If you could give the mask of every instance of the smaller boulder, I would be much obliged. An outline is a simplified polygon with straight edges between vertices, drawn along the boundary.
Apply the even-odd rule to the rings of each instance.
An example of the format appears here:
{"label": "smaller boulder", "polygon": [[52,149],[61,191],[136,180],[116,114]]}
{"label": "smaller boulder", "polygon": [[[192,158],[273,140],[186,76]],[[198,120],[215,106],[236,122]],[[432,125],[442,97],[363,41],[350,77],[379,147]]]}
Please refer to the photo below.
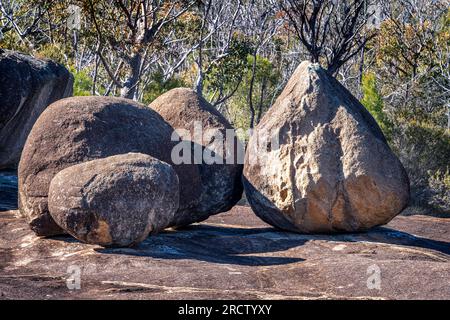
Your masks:
{"label": "smaller boulder", "polygon": [[[239,153],[243,154],[244,149],[235,132],[233,127],[224,116],[202,97],[192,90],[187,88],[175,88],[160,96],[151,103],[149,107],[159,113],[165,121],[171,125],[178,132],[185,132],[185,136],[181,135],[187,146],[192,146],[192,154],[197,161],[197,166],[201,182],[199,199],[198,203],[187,208],[179,208],[172,225],[174,227],[183,227],[193,223],[200,222],[216,214],[229,211],[242,197],[243,187],[241,180],[242,176],[243,164],[239,162]],[[197,185],[185,180],[180,183],[181,191],[193,189]],[[196,154],[196,149],[200,151],[200,157]]]}
{"label": "smaller boulder", "polygon": [[115,246],[120,247],[133,245],[142,241],[150,234],[158,233],[170,224],[179,205],[179,184],[177,176],[171,165],[147,155],[136,153],[129,153],[81,163],[67,168],[59,172],[51,181],[49,190],[48,203],[50,213],[55,222],[68,233],[83,242],[105,246]]}

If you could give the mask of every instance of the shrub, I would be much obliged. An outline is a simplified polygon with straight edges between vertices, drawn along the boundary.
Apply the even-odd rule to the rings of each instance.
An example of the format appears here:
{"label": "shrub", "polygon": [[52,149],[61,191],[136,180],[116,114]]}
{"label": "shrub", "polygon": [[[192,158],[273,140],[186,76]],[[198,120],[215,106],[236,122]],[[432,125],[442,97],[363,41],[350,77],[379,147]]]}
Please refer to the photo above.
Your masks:
{"label": "shrub", "polygon": [[364,106],[371,114],[375,119],[381,128],[383,132],[387,137],[389,139],[391,135],[391,126],[392,126],[383,110],[383,99],[381,95],[378,90],[376,83],[376,78],[375,74],[371,73],[365,73],[362,78],[362,89],[363,97],[361,100],[361,102]]}
{"label": "shrub", "polygon": [[441,211],[445,213],[450,214],[450,170],[448,167],[445,172],[440,170],[430,174],[429,179],[429,187],[428,185],[429,193],[430,205]]}
{"label": "shrub", "polygon": [[76,96],[87,96],[91,95],[91,90],[93,82],[92,79],[87,71],[83,70],[77,71],[74,67],[70,67],[69,70],[72,74],[74,77],[74,84],[73,95]]}
{"label": "shrub", "polygon": [[408,173],[411,184],[411,205],[423,207],[441,211],[448,210],[450,186],[448,172],[450,168],[450,133],[441,127],[424,122],[420,122],[412,120],[408,121],[397,120],[392,132],[391,146],[395,152],[399,157]]}

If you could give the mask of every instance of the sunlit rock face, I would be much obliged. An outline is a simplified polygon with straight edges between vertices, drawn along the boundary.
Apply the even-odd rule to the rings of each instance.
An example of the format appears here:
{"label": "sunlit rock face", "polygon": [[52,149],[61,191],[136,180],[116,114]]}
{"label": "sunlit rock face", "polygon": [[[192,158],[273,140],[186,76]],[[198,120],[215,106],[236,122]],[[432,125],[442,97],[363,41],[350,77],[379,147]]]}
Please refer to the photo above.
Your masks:
{"label": "sunlit rock face", "polygon": [[[247,148],[244,169],[244,185],[247,197],[255,213],[265,221],[279,228],[299,232],[311,233],[332,232],[349,232],[365,230],[374,226],[387,223],[404,209],[409,199],[409,181],[403,166],[387,145],[386,140],[376,122],[355,97],[336,80],[316,64],[305,61],[298,67],[282,93],[257,126],[256,133],[250,140]],[[257,139],[256,136],[271,136],[271,140]],[[278,137],[277,144],[272,143],[273,137]]]}

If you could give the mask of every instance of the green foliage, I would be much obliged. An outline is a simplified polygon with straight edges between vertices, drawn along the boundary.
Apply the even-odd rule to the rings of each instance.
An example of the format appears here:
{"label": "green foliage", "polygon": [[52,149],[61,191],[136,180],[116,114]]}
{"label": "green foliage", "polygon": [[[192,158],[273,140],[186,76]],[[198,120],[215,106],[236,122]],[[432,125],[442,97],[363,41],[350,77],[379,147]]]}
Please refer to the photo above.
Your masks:
{"label": "green foliage", "polygon": [[201,31],[202,22],[202,18],[199,12],[188,12],[182,16],[174,22],[172,27],[170,31],[175,33],[181,38],[186,38],[192,41],[197,37]]}
{"label": "green foliage", "polygon": [[[253,95],[252,97],[256,111],[256,117],[260,113],[260,117],[269,108],[272,102],[273,96],[278,94],[277,85],[281,77],[280,73],[269,60],[260,56],[256,56],[256,63]],[[246,59],[247,61],[247,67],[244,71],[243,76],[243,80],[236,93],[230,100],[228,111],[230,119],[235,127],[245,130],[249,129],[250,125],[250,112],[248,106],[248,95],[252,74],[252,67],[254,60],[253,55],[247,55]]]}
{"label": "green foliage", "polygon": [[411,182],[411,203],[415,206],[426,208],[434,211],[438,210],[445,211],[447,200],[438,201],[438,198],[443,195],[445,185],[434,175],[438,172],[446,172],[450,166],[450,131],[438,123],[437,118],[444,119],[441,108],[433,112],[426,113],[421,109],[412,107],[408,109],[405,105],[389,115],[393,124],[389,141],[391,146],[402,162],[407,172]]}
{"label": "green foliage", "polygon": [[74,77],[74,88],[73,95],[76,96],[87,96],[91,95],[91,91],[93,83],[91,76],[86,71],[82,70],[78,71],[74,68],[70,66],[69,70],[72,74]]}
{"label": "green foliage", "polygon": [[411,177],[419,184],[425,182],[423,179],[428,175],[428,171],[436,171],[449,166],[450,152],[450,133],[445,129],[428,123],[413,121],[406,122],[398,121],[394,130],[396,139],[392,143],[394,147],[403,159],[404,164],[410,167]]}
{"label": "green foliage", "polygon": [[[256,58],[256,65],[255,80],[257,83],[261,83],[264,81],[268,81],[271,85],[275,85],[279,79],[280,75],[278,71],[274,69],[273,64],[266,58],[262,57],[258,55]],[[247,65],[253,65],[254,59],[253,55],[247,55]],[[249,71],[246,76],[247,76],[247,82],[249,82],[251,77],[251,73]]]}
{"label": "green foliage", "polygon": [[188,85],[180,78],[175,77],[165,81],[162,73],[158,72],[152,76],[152,80],[146,88],[143,97],[143,104],[149,104],[159,96],[164,93],[174,88],[184,87]]}
{"label": "green foliage", "polygon": [[0,41],[0,48],[4,48],[12,50],[19,51],[25,53],[29,53],[30,51],[27,45],[21,41],[20,40],[16,33],[12,32],[7,32],[3,34],[3,38]]}
{"label": "green foliage", "polygon": [[445,210],[447,200],[443,200],[449,187],[444,174],[449,170],[450,148],[450,133],[447,129],[447,104],[450,97],[447,89],[450,85],[448,74],[448,50],[450,43],[450,10],[439,2],[425,11],[423,7],[413,8],[405,20],[403,13],[382,22],[377,39],[373,43],[373,56],[376,62],[371,68],[372,72],[377,75],[376,81],[374,75],[364,75],[362,89],[364,97],[361,101],[371,113],[387,136],[392,148],[399,157],[408,173],[411,183],[412,205],[436,211],[438,209]]}
{"label": "green foliage", "polygon": [[391,125],[386,115],[383,110],[383,101],[382,97],[378,91],[375,74],[371,73],[367,73],[363,75],[362,82],[362,87],[363,97],[361,102],[365,107],[371,114],[375,119],[381,128],[384,134],[389,138],[391,135]]}
{"label": "green foliage", "polygon": [[235,88],[240,82],[248,67],[247,60],[247,56],[251,51],[251,44],[244,38],[234,37],[230,45],[227,56],[213,65],[210,71],[206,75],[205,80],[205,86],[210,95],[211,100],[217,92],[226,92]]}
{"label": "green foliage", "polygon": [[430,204],[437,209],[445,212],[446,213],[450,214],[450,170],[447,166],[447,171],[439,170],[433,173],[430,172],[429,183],[430,200]]}
{"label": "green foliage", "polygon": [[64,53],[64,49],[61,44],[52,44],[48,43],[43,45],[42,45],[35,55],[38,58],[45,58],[50,59],[61,64],[67,64],[67,58]]}

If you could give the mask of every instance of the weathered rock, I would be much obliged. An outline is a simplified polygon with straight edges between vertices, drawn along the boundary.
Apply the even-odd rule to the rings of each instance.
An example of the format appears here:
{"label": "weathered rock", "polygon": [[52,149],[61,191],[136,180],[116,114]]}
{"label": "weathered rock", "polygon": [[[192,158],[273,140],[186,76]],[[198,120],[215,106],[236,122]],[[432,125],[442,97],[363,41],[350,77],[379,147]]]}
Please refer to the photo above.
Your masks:
{"label": "weathered rock", "polygon": [[73,77],[63,66],[49,60],[43,60],[9,50],[0,49],[0,169],[17,167],[21,153],[27,137],[34,123],[45,108],[54,101],[72,95],[73,85]]}
{"label": "weathered rock", "polygon": [[[18,173],[19,195],[19,208],[21,212],[28,220],[32,229],[40,236],[49,236],[64,232],[52,219],[47,209],[47,198],[50,182],[59,171],[76,164],[88,161],[131,152],[136,152],[150,155],[171,165],[171,152],[174,142],[170,141],[173,130],[154,110],[127,99],[107,97],[74,97],[57,101],[48,107],[39,118],[33,128],[28,138],[21,157]],[[194,206],[198,203],[200,186],[200,180],[197,168],[193,165],[178,165],[174,167],[181,184],[192,186],[180,190],[180,210]]]}
{"label": "weathered rock", "polygon": [[406,206],[409,198],[409,181],[403,166],[390,149],[381,131],[375,121],[360,103],[336,80],[316,64],[304,61],[297,69],[280,96],[258,125],[256,131],[258,136],[279,137],[279,146],[262,143],[258,145],[255,136],[250,139],[247,149],[244,167],[244,185],[247,197],[255,213],[265,221],[279,228],[299,232],[338,232],[361,231],[388,222]]}
{"label": "weathered rock", "polygon": [[179,204],[179,192],[178,177],[171,166],[150,156],[136,153],[129,153],[90,161],[69,167],[59,172],[51,181],[48,198],[48,205],[51,216],[57,224],[70,234],[82,242],[107,246],[127,246],[137,244],[146,238],[150,233],[155,234],[167,227],[172,220]]}
{"label": "weathered rock", "polygon": [[[193,141],[196,146],[201,146],[201,153],[208,158],[203,157],[202,161],[198,163],[202,184],[201,195],[197,206],[176,215],[173,226],[183,226],[206,219],[211,215],[230,210],[241,198],[243,189],[241,179],[243,165],[238,163],[238,150],[241,146],[237,137],[229,135],[227,140],[227,130],[235,132],[230,123],[211,105],[204,99],[196,94],[193,90],[185,88],[178,88],[169,91],[156,99],[149,107],[155,110],[176,130],[182,129],[189,133],[188,137],[179,134],[184,140]],[[180,187],[190,189],[190,185]],[[230,156],[227,160],[227,149]]]}
{"label": "weathered rock", "polygon": [[[277,231],[261,221],[247,207],[235,206],[230,212],[213,216],[207,221],[192,226],[187,230],[165,231],[153,237],[149,237],[138,246],[131,248],[103,248],[97,245],[83,244],[68,237],[38,238],[28,228],[26,222],[10,212],[0,212],[0,299],[224,299],[450,299],[449,281],[450,275],[450,219],[421,216],[398,216],[384,227],[375,228],[365,233],[324,235],[308,235]],[[82,275],[81,290],[70,290],[67,286],[73,274],[72,266],[79,266]],[[376,276],[377,266],[381,272],[380,287],[368,286]]]}

